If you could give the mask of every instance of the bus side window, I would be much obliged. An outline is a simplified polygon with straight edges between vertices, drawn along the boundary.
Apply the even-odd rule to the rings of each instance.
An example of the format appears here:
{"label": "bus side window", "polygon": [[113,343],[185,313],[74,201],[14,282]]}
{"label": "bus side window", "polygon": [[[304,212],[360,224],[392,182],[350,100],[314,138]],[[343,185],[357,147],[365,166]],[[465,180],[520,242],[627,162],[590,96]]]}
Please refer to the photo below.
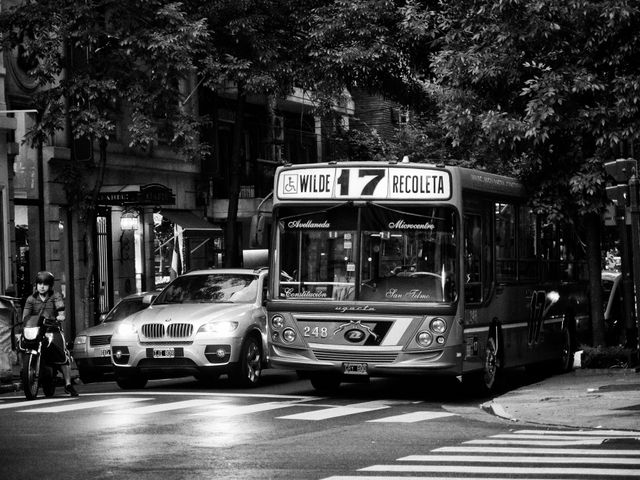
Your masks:
{"label": "bus side window", "polygon": [[464,266],[465,294],[466,301],[470,303],[477,303],[482,301],[482,282],[483,274],[482,269],[483,265],[482,252],[482,238],[483,240],[481,217],[480,215],[466,215],[464,220],[465,224],[464,253],[465,262]]}
{"label": "bus side window", "polygon": [[496,276],[498,282],[508,282],[517,280],[515,238],[516,224],[516,217],[514,205],[502,203],[495,203],[495,241],[496,263]]}

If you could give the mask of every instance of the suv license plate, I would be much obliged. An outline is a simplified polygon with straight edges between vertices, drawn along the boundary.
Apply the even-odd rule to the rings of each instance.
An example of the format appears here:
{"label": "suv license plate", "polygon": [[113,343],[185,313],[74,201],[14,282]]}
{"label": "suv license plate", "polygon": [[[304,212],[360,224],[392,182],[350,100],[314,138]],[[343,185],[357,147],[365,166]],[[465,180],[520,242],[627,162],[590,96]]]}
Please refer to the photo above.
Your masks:
{"label": "suv license plate", "polygon": [[343,373],[347,375],[368,375],[367,367],[368,367],[367,363],[355,363],[343,362]]}
{"label": "suv license plate", "polygon": [[108,357],[111,355],[111,351],[110,348],[102,348],[101,351],[100,355],[103,357]]}
{"label": "suv license plate", "polygon": [[153,358],[174,358],[175,356],[175,352],[174,348],[154,348],[153,353]]}

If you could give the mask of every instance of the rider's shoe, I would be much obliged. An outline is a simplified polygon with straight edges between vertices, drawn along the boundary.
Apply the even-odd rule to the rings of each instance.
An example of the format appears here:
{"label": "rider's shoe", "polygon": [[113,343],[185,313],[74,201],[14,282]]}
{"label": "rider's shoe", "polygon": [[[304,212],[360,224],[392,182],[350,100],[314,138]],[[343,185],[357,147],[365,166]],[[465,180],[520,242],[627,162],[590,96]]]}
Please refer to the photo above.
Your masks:
{"label": "rider's shoe", "polygon": [[70,396],[75,397],[79,396],[79,395],[73,386],[74,385],[68,384],[70,385],[66,385],[64,389],[66,393],[68,393]]}

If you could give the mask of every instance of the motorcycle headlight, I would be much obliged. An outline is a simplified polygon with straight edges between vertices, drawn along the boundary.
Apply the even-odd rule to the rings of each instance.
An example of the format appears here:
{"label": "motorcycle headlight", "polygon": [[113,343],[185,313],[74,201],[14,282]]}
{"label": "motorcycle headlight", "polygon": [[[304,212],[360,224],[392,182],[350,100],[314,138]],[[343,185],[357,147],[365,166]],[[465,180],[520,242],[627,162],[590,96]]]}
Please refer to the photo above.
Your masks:
{"label": "motorcycle headlight", "polygon": [[213,322],[202,325],[198,330],[198,333],[205,333],[226,334],[230,333],[237,329],[239,323],[234,321],[219,321],[217,322]]}
{"label": "motorcycle headlight", "polygon": [[39,327],[25,327],[24,326],[23,331],[24,338],[28,340],[32,340],[36,339],[37,336],[39,331]]}
{"label": "motorcycle headlight", "polygon": [[122,323],[116,328],[115,333],[118,335],[132,335],[136,334],[136,330],[133,324],[129,323]]}

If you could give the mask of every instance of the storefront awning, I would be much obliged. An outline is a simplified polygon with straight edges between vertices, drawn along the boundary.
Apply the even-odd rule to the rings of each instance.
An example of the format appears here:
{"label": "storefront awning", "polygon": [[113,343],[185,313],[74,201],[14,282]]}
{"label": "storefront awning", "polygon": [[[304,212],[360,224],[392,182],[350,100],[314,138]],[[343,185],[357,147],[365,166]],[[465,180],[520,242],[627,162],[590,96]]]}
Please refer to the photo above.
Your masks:
{"label": "storefront awning", "polygon": [[102,205],[175,205],[175,196],[170,188],[163,185],[154,183],[145,185],[132,184],[122,185],[103,185],[98,196],[98,203]]}
{"label": "storefront awning", "polygon": [[194,214],[190,211],[186,210],[163,210],[161,212],[162,216],[168,219],[172,223],[179,225],[187,234],[191,233],[200,232],[205,233],[209,235],[213,233],[221,233],[222,229],[218,226],[212,224]]}

